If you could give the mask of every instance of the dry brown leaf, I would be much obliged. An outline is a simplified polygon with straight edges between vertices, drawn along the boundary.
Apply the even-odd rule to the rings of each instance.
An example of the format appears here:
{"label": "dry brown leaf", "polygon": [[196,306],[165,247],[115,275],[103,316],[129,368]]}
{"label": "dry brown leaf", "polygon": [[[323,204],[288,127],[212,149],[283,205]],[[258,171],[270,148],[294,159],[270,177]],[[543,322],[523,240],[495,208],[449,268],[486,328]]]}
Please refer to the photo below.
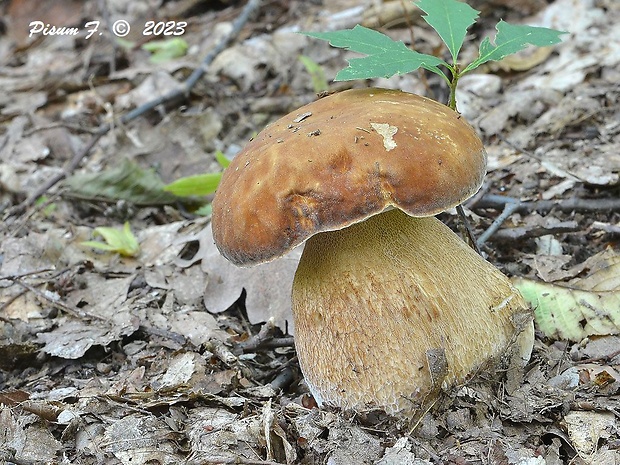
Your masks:
{"label": "dry brown leaf", "polygon": [[[22,419],[18,419],[10,407],[0,406],[0,451],[2,454],[6,453],[10,450],[14,451],[14,459],[20,463],[52,463],[57,459],[56,455],[61,447],[61,443],[53,437],[46,424],[42,421],[25,423]],[[8,463],[12,461],[7,457]],[[4,457],[0,455],[0,461]]]}
{"label": "dry brown leaf", "polygon": [[202,375],[204,378],[206,364],[205,359],[197,353],[193,352],[177,353],[169,362],[166,372],[155,381],[153,387],[157,389],[164,389],[169,390],[189,383],[193,377]]}
{"label": "dry brown leaf", "polygon": [[580,457],[588,463],[598,463],[594,461],[600,438],[608,438],[617,433],[618,424],[614,414],[610,412],[584,411],[571,411],[564,417],[563,422],[565,426],[572,443]]}
{"label": "dry brown leaf", "polygon": [[385,27],[401,26],[406,25],[410,22],[422,23],[420,11],[413,2],[398,0],[392,0],[381,2],[375,2],[368,8],[364,10],[363,17],[361,24],[363,26],[374,29]]}
{"label": "dry brown leaf", "polygon": [[112,454],[124,465],[155,463],[162,465],[175,465],[184,462],[183,458],[175,452],[177,448],[172,440],[170,429],[163,420],[154,416],[149,416],[134,414],[115,421],[108,426],[103,437],[99,437],[98,446],[107,452]]}
{"label": "dry brown leaf", "polygon": [[29,399],[30,394],[24,391],[20,390],[5,390],[0,392],[0,404],[2,404],[11,407],[15,407],[20,403],[25,401]]}
{"label": "dry brown leaf", "polygon": [[500,70],[505,71],[518,71],[520,72],[529,70],[545,61],[550,56],[553,51],[553,47],[532,47],[516,54],[507,56],[500,61],[487,63],[488,69],[492,71],[496,71]]}
{"label": "dry brown leaf", "polygon": [[263,450],[264,440],[260,416],[253,416],[240,419],[237,414],[222,409],[210,408],[193,408],[189,415],[188,424],[190,426],[187,435],[192,452],[187,463],[233,463],[237,461],[243,464],[243,459],[255,459],[263,456]]}
{"label": "dry brown leaf", "polygon": [[199,249],[191,260],[177,260],[177,264],[188,266],[200,260],[202,268],[207,275],[207,284],[204,293],[204,302],[207,309],[215,313],[223,312],[238,300],[244,288],[247,294],[245,303],[249,319],[252,324],[262,323],[273,317],[276,325],[292,334],[293,329],[290,298],[293,278],[301,253],[300,247],[276,261],[248,268],[242,268],[234,266],[220,254],[213,240],[210,223],[202,231],[184,236],[182,240],[186,242],[198,241]]}
{"label": "dry brown leaf", "polygon": [[130,303],[126,300],[129,287],[134,278],[133,274],[125,278],[107,279],[97,274],[90,273],[84,276],[86,284],[85,288],[71,292],[67,299],[68,305],[100,318],[101,319],[75,319],[71,317],[61,317],[56,321],[57,327],[51,331],[38,334],[38,341],[45,344],[43,350],[51,355],[69,359],[75,359],[81,357],[88,349],[94,345],[106,346],[124,336],[130,335],[138,329],[139,323],[130,313]]}
{"label": "dry brown leaf", "polygon": [[587,265],[591,270],[590,274],[582,279],[578,279],[572,282],[573,286],[582,290],[597,291],[612,291],[620,289],[620,255],[615,252],[612,248],[609,248],[595,255],[587,260]]}

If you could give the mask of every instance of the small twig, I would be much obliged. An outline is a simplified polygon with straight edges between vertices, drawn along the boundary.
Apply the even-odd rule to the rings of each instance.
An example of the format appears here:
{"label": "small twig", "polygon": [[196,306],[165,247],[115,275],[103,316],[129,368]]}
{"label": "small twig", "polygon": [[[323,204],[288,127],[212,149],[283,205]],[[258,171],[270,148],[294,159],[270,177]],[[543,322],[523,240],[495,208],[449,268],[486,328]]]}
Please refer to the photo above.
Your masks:
{"label": "small twig", "polygon": [[289,366],[288,366],[283,370],[271,381],[270,386],[275,390],[283,390],[292,384],[295,379],[295,371]]}
{"label": "small twig", "polygon": [[184,345],[188,342],[185,336],[175,332],[154,326],[150,326],[140,325],[138,329],[142,331],[150,336],[155,336],[170,340],[180,345]]}
{"label": "small twig", "polygon": [[476,240],[472,229],[466,216],[463,208],[461,204],[456,206],[456,210],[461,222],[460,224],[464,230],[467,241],[471,247],[475,250],[478,255],[481,255],[481,252],[478,246],[478,242]]}
{"label": "small twig", "polygon": [[497,231],[494,236],[495,240],[504,241],[512,241],[521,240],[548,235],[575,232],[580,231],[584,228],[575,221],[568,221],[546,226],[524,227],[507,228]]}
{"label": "small twig", "polygon": [[527,213],[534,211],[545,213],[554,209],[566,212],[578,211],[597,212],[605,212],[620,211],[620,199],[616,198],[598,199],[587,199],[575,198],[552,200],[522,201],[516,198],[493,194],[487,194],[468,204],[469,209],[503,208],[502,212],[479,238],[477,242],[479,247],[485,244],[491,236],[495,235],[497,239],[506,240],[512,240],[525,237],[537,237],[547,234],[573,232],[580,229],[572,222],[565,222],[552,227],[533,230],[527,230],[523,228],[514,228],[498,231],[506,219],[516,212],[520,211]]}
{"label": "small twig", "polygon": [[77,167],[81,161],[91,150],[103,135],[105,135],[110,129],[110,125],[106,123],[100,127],[82,150],[75,154],[63,171],[52,177],[20,204],[9,210],[8,217],[21,215],[23,213],[36,202],[36,200],[48,191],[52,187],[72,173]]}
{"label": "small twig", "polygon": [[261,328],[258,333],[254,335],[245,341],[244,341],[237,345],[242,349],[243,352],[251,352],[256,350],[260,347],[267,341],[273,339],[273,333],[275,326],[273,318],[269,318]]}
{"label": "small twig", "polygon": [[283,347],[294,347],[294,337],[291,336],[289,337],[273,338],[262,343],[258,348],[261,349],[271,349]]}
{"label": "small twig", "polygon": [[503,142],[518,152],[528,157],[536,160],[542,164],[546,162],[550,165],[553,165],[553,169],[567,178],[572,179],[579,181],[583,181],[580,177],[567,170],[561,168],[550,163],[541,156],[535,154],[520,147],[498,134],[497,137]]}
{"label": "small twig", "polygon": [[480,236],[477,241],[478,247],[482,247],[485,243],[501,226],[513,213],[519,209],[521,202],[515,199],[515,202],[507,202],[504,206],[504,208],[502,212],[492,223]]}
{"label": "small twig", "polygon": [[596,362],[600,362],[609,363],[615,358],[620,355],[620,349],[617,350],[609,354],[597,357],[593,357],[576,361],[573,363],[576,364],[591,363]]}
{"label": "small twig", "polygon": [[410,427],[409,431],[408,436],[411,436],[421,423],[424,418],[425,415],[427,415],[437,402],[439,398],[437,397],[433,399],[425,409],[425,410],[418,415],[415,423]]}
{"label": "small twig", "polygon": [[[207,54],[198,68],[194,70],[184,83],[176,89],[160,97],[156,98],[125,114],[119,120],[121,125],[129,122],[161,105],[173,102],[188,97],[191,90],[208,69],[213,61],[241,31],[252,15],[260,6],[262,0],[249,0],[238,17],[233,21],[232,28],[216,45],[211,52]],[[61,172],[50,179],[20,204],[9,211],[8,217],[20,215],[35,203],[37,199],[52,187],[72,173],[100,139],[112,129],[112,125],[108,123],[103,123],[83,149],[78,152]]]}
{"label": "small twig", "polygon": [[[35,214],[42,211],[50,205],[57,201],[61,194],[64,189],[59,189],[58,191],[48,197],[46,201],[39,203],[33,208],[25,215],[21,217],[19,222],[17,224],[13,223],[10,230],[9,237],[15,237]],[[0,226],[0,231],[7,229],[5,223]]]}
{"label": "small twig", "polygon": [[254,379],[256,376],[252,370],[234,354],[231,351],[222,341],[212,338],[205,344],[205,348],[212,353],[229,368],[238,368],[243,376],[249,379]]}
{"label": "small twig", "polygon": [[620,225],[614,225],[601,222],[597,221],[595,221],[591,224],[591,228],[597,230],[601,230],[608,233],[613,234],[620,234]]}
{"label": "small twig", "polygon": [[[565,212],[579,211],[598,212],[620,212],[620,198],[592,199],[584,199],[572,197],[568,199],[548,200],[526,201],[521,201],[517,211],[524,212],[528,212],[537,211],[543,213],[556,209]],[[502,208],[508,203],[518,202],[518,199],[499,195],[489,194],[484,196],[472,205],[468,205],[469,209]]]}
{"label": "small twig", "polygon": [[41,126],[33,127],[24,131],[23,136],[28,137],[38,132],[51,130],[58,129],[68,129],[77,132],[92,134],[96,133],[98,131],[91,128],[82,127],[78,125],[65,122],[54,122]]}
{"label": "small twig", "polygon": [[44,299],[57,309],[82,319],[94,319],[106,322],[110,322],[108,319],[77,308],[72,307],[58,300],[55,300],[40,290],[16,278],[9,277],[3,279],[8,279],[31,292],[40,298]]}
{"label": "small twig", "polygon": [[286,465],[282,463],[266,460],[259,460],[249,459],[241,457],[235,457],[233,458],[213,460],[200,461],[201,464],[208,465]]}

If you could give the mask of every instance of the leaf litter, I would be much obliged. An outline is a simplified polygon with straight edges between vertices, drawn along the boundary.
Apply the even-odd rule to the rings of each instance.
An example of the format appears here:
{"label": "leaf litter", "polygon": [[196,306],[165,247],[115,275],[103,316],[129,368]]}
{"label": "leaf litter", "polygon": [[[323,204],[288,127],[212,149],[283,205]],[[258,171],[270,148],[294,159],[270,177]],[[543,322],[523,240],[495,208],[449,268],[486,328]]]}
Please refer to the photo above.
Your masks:
{"label": "leaf litter", "polygon": [[[341,0],[322,7],[306,2],[273,5],[277,15],[263,11],[194,89],[182,110],[168,106],[106,134],[77,173],[81,192],[69,183],[46,199],[47,207],[0,228],[0,459],[9,463],[270,463],[395,464],[464,463],[541,464],[618,462],[619,367],[616,300],[617,286],[617,211],[519,210],[511,215],[485,252],[506,272],[532,280],[536,291],[556,296],[563,312],[580,310],[571,338],[538,324],[532,358],[524,370],[507,360],[505,372],[486,373],[447,394],[413,426],[374,412],[355,416],[313,408],[297,367],[288,332],[292,333],[288,295],[297,257],[263,269],[236,269],[218,256],[205,219],[184,219],[194,206],[165,194],[160,187],[184,175],[216,171],[215,150],[231,155],[270,120],[314,98],[312,80],[296,57],[303,52],[321,67],[330,81],[349,57],[292,32],[298,30],[324,31],[359,24],[370,9]],[[482,69],[463,89],[464,115],[484,133],[490,157],[489,191],[529,202],[542,196],[559,204],[572,197],[594,200],[611,198],[618,182],[618,43],[616,22],[620,15],[616,1],[562,0],[527,7],[501,2],[507,20],[572,31],[571,37],[552,52],[520,67]],[[55,175],[88,140],[88,130],[179,84],[213,42],[210,32],[228,27],[232,9],[199,13],[184,38],[190,45],[187,56],[155,67],[142,50],[117,48],[106,36],[89,43],[80,38],[49,37],[31,42],[9,21],[9,35],[0,37],[0,84],[5,91],[0,98],[0,213]],[[134,259],[81,247],[97,227],[120,227],[129,220],[142,251]],[[92,15],[97,2],[67,3],[64,10],[40,11],[42,20],[71,22]],[[435,76],[408,75],[380,83],[427,92],[441,87]],[[416,49],[432,55],[436,44],[426,32],[419,12],[407,12],[416,32]],[[110,1],[106,6],[113,18],[131,14],[135,25],[152,5],[139,1],[130,9]],[[27,0],[11,0],[8,18],[21,18],[33,8]],[[407,20],[381,30],[408,42]],[[497,213],[470,205],[483,228]],[[147,173],[152,179],[144,188],[139,174],[126,185],[117,181],[126,173]],[[166,21],[168,9],[181,2],[162,2],[152,14]],[[556,232],[555,225],[570,222],[574,228]],[[476,48],[465,42],[465,53],[475,57]],[[492,33],[495,17],[481,23]],[[537,10],[536,16],[524,19],[523,12]],[[602,322],[606,331],[589,331]],[[587,304],[590,297],[606,305]],[[105,179],[116,168],[118,178]]]}

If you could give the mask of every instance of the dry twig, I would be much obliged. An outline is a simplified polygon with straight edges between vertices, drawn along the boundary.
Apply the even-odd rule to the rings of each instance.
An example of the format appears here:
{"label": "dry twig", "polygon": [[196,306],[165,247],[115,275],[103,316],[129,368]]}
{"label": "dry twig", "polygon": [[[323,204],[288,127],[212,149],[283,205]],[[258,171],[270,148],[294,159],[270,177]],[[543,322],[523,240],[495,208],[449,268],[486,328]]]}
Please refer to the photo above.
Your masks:
{"label": "dry twig", "polygon": [[[519,207],[516,211],[528,213],[534,211],[541,213],[546,213],[553,209],[565,212],[579,211],[586,212],[620,212],[620,198],[587,199],[572,197],[567,199],[524,201],[520,202]],[[471,209],[502,208],[508,203],[512,203],[519,202],[518,199],[506,196],[487,194],[473,204],[467,206]]]}

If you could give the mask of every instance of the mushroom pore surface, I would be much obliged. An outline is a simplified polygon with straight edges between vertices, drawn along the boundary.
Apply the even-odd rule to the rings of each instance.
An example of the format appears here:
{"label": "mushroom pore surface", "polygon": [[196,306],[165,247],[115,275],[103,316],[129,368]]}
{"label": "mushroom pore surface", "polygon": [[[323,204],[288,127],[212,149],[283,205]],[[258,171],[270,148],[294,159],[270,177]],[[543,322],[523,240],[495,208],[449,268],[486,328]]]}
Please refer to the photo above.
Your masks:
{"label": "mushroom pore surface", "polygon": [[487,361],[503,352],[517,331],[511,320],[512,314],[529,311],[521,296],[502,273],[478,255],[447,227],[435,218],[413,218],[395,208],[339,231],[318,233],[307,241],[294,281],[292,298],[296,332],[296,346],[301,368],[311,391],[319,403],[361,411],[381,407],[389,413],[412,412],[435,394],[441,386],[447,387],[463,381]]}
{"label": "mushroom pore surface", "polygon": [[413,216],[431,216],[459,204],[478,190],[485,174],[486,156],[483,146],[474,129],[455,112],[446,106],[429,99],[400,91],[370,88],[344,91],[315,101],[283,117],[265,128],[238,154],[224,173],[213,203],[212,225],[215,242],[223,255],[237,265],[250,265],[277,258],[318,232],[339,229],[363,220],[393,205]]}

